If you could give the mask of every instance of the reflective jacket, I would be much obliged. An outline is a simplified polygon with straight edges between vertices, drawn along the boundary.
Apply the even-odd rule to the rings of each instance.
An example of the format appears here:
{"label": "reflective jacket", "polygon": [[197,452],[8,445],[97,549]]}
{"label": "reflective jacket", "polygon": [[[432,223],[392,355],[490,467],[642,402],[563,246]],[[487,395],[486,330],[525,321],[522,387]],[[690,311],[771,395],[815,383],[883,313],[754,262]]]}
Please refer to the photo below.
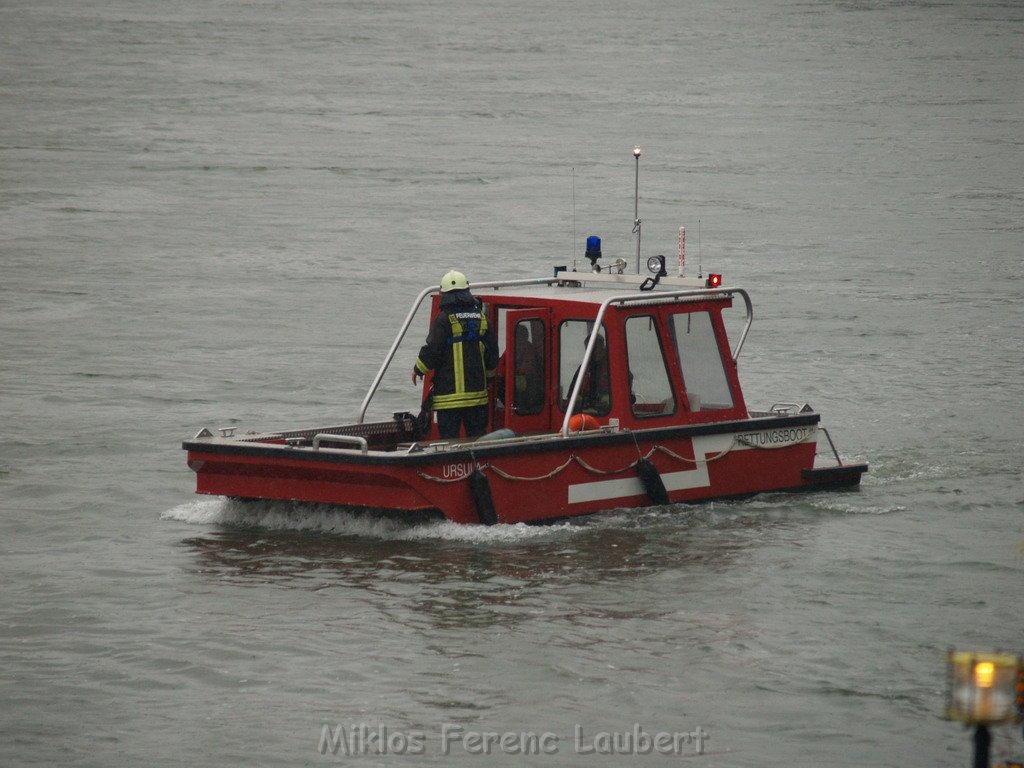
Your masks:
{"label": "reflective jacket", "polygon": [[422,375],[434,370],[432,403],[435,410],[472,407],[488,404],[487,382],[494,375],[497,364],[497,348],[480,303],[466,291],[454,291],[442,295],[440,309],[432,324],[425,343],[421,349],[415,367]]}

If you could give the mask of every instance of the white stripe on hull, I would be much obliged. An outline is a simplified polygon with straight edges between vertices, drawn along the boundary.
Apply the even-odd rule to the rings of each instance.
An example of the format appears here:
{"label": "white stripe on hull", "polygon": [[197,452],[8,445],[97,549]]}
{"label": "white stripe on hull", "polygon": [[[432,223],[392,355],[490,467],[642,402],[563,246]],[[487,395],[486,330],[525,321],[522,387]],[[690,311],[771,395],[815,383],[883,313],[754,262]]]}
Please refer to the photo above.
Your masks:
{"label": "white stripe on hull", "polygon": [[[690,469],[662,474],[661,478],[667,492],[710,487],[707,459],[728,450],[751,450],[751,446],[740,442],[735,442],[736,434],[726,434],[699,436],[692,439],[694,455],[698,462]],[[638,475],[624,478],[568,485],[568,504],[574,504],[647,495]],[[810,427],[808,436],[799,442],[812,442],[817,440],[817,427]],[[763,430],[764,435],[770,434],[774,430]],[[740,433],[746,436],[760,433]]]}

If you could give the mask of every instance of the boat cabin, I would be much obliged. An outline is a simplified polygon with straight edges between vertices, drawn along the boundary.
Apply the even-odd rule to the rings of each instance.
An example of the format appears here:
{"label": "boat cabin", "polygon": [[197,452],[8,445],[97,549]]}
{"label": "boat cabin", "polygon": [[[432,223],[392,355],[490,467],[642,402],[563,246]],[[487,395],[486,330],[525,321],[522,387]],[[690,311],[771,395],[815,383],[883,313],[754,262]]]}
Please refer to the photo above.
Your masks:
{"label": "boat cabin", "polygon": [[[505,284],[474,284],[474,296],[482,301],[501,354],[496,375],[490,384],[490,431],[510,430],[517,435],[578,431],[610,425],[632,430],[741,419],[748,416],[737,374],[736,355],[730,351],[722,315],[739,289],[708,289],[705,279],[662,278],[654,290],[640,290],[645,280],[639,276],[562,272],[550,281],[511,281]],[[433,294],[431,320],[438,313],[440,294]],[[424,380],[423,397],[430,391],[430,376]],[[437,437],[435,425],[425,439]]]}

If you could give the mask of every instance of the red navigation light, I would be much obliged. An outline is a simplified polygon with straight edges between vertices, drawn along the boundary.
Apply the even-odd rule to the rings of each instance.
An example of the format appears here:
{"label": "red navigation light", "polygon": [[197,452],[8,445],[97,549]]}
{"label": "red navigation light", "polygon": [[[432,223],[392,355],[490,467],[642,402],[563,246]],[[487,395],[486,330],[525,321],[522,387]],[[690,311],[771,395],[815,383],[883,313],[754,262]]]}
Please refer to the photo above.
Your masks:
{"label": "red navigation light", "polygon": [[706,288],[716,288],[720,287],[722,280],[721,274],[715,273],[709,273],[706,282]]}

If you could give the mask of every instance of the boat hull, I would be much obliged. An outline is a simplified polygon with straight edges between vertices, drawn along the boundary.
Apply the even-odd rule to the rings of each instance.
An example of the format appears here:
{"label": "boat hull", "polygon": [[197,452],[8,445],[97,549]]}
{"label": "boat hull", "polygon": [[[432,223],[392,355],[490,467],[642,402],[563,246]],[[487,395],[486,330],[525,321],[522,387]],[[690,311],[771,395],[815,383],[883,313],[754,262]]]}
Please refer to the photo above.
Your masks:
{"label": "boat hull", "polygon": [[809,490],[857,485],[867,466],[860,464],[815,468],[819,415],[813,413],[649,430],[609,431],[503,440],[400,446],[378,451],[289,444],[280,434],[266,439],[205,437],[185,442],[189,466],[196,472],[198,493],[253,499],[289,500],[354,507],[437,513],[459,523],[526,523],[584,515],[611,509],[744,496],[771,491]]}

